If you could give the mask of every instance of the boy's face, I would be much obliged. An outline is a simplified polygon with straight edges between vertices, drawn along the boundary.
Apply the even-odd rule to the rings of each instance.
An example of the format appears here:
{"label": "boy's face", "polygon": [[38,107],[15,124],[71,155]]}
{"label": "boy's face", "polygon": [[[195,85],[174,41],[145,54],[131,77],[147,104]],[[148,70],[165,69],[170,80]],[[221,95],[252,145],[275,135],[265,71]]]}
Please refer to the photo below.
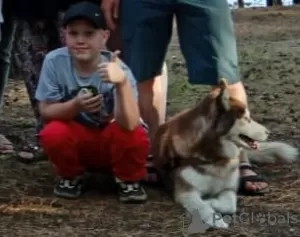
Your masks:
{"label": "boy's face", "polygon": [[67,25],[64,31],[65,39],[65,45],[69,48],[70,52],[75,59],[81,61],[89,61],[94,59],[99,56],[100,50],[106,48],[106,43],[109,36],[109,32],[104,30],[94,28],[92,24],[88,21],[84,19],[79,19],[71,22]]}

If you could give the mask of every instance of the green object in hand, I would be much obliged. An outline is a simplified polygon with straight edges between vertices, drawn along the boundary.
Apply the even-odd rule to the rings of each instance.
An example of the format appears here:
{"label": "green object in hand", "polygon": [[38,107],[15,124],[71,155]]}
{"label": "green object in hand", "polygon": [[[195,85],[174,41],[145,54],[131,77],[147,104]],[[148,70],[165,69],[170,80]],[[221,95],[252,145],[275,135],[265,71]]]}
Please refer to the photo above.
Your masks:
{"label": "green object in hand", "polygon": [[88,93],[92,93],[93,97],[94,96],[98,95],[98,91],[97,88],[96,88],[92,86],[88,86],[84,87],[81,87],[80,92],[81,93],[86,94]]}

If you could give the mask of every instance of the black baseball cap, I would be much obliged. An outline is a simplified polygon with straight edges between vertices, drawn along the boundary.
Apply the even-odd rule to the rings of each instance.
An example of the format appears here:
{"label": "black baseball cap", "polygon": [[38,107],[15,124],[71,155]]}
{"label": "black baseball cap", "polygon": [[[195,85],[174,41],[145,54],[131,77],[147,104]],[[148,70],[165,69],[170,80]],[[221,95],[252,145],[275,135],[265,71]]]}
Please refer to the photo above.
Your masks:
{"label": "black baseball cap", "polygon": [[90,2],[84,1],[72,5],[69,7],[65,13],[62,23],[63,26],[65,26],[70,22],[76,19],[78,19],[82,18],[87,20],[91,22],[96,28],[103,29],[107,29],[107,27],[104,15],[101,9],[100,10],[100,6]]}

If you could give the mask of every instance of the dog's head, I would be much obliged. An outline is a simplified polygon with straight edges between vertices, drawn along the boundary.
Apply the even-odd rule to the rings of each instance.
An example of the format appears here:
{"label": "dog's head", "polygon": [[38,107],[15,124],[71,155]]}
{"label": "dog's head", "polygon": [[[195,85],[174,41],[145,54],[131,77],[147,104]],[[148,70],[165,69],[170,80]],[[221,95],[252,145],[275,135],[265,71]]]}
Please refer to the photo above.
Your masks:
{"label": "dog's head", "polygon": [[265,141],[270,133],[268,129],[261,124],[257,122],[251,118],[250,112],[246,105],[232,97],[229,97],[228,86],[225,80],[222,80],[220,84],[220,92],[216,95],[214,95],[215,101],[216,114],[215,121],[213,128],[217,134],[225,139],[233,142],[239,147],[247,149],[257,149],[257,142],[261,141]]}

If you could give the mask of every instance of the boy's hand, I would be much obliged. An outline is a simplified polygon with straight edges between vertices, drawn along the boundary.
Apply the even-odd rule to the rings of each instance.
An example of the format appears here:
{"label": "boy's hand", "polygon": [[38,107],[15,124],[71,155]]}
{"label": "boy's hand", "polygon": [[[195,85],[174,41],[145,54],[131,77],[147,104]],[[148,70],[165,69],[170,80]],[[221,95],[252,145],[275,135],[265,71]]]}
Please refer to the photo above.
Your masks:
{"label": "boy's hand", "polygon": [[75,98],[75,104],[78,109],[82,112],[95,113],[100,112],[102,100],[102,95],[100,94],[96,96],[94,96],[91,94],[83,94],[79,93]]}
{"label": "boy's hand", "polygon": [[120,53],[120,51],[117,51],[113,53],[113,56],[111,62],[105,63],[101,63],[98,67],[98,71],[100,76],[103,80],[105,82],[116,84],[122,84],[126,79],[126,75],[124,71],[120,66],[119,62],[118,61],[118,56]]}

